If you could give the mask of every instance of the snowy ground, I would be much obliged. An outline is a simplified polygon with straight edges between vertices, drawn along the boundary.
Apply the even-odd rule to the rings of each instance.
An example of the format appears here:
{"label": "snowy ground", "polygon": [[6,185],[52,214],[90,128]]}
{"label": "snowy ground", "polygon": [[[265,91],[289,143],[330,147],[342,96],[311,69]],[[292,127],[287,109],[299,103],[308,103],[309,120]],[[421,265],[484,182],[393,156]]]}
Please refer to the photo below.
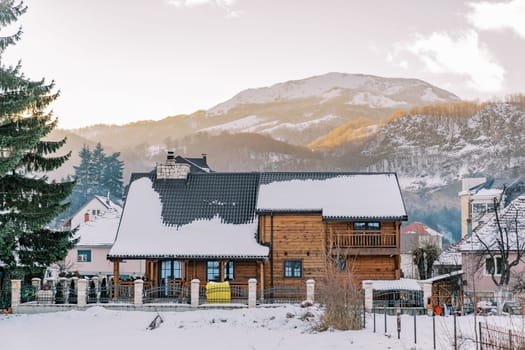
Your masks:
{"label": "snowy ground", "polygon": [[[146,329],[157,314],[152,312],[122,311],[107,310],[101,307],[94,307],[84,311],[70,311],[45,314],[0,316],[0,349],[41,349],[58,350],[110,348],[127,349],[184,348],[237,349],[296,349],[300,350],[319,349],[432,349],[432,317],[423,316],[417,317],[417,345],[414,345],[413,316],[403,315],[401,339],[397,339],[396,317],[387,316],[387,333],[384,332],[384,315],[376,315],[376,333],[373,332],[373,317],[367,314],[367,329],[359,331],[334,331],[316,332],[315,327],[321,313],[318,307],[303,308],[288,305],[280,307],[228,310],[206,310],[179,312],[159,312],[164,322],[154,330]],[[437,349],[453,349],[453,317],[436,317]],[[516,317],[489,317],[477,319],[499,325],[510,325],[523,333],[523,319]],[[458,335],[474,339],[474,320],[472,316],[457,317]],[[472,342],[459,340],[460,349],[476,349]],[[307,312],[315,316],[309,318]]]}

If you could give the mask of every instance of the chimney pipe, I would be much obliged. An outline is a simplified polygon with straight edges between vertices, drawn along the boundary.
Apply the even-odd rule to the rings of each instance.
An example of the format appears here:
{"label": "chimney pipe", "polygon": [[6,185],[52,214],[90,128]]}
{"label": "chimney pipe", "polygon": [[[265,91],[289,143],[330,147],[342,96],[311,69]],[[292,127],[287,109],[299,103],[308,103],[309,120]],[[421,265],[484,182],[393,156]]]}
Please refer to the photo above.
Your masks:
{"label": "chimney pipe", "polygon": [[203,162],[207,162],[207,154],[206,153],[202,153],[202,159],[205,161]]}

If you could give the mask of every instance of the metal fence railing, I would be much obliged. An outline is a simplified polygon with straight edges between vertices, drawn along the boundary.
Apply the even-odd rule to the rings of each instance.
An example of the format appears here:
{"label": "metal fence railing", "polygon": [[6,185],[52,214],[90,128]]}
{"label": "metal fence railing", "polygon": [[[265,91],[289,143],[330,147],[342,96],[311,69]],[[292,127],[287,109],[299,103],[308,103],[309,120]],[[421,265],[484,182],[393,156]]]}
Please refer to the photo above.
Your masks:
{"label": "metal fence railing", "polygon": [[424,307],[423,291],[411,290],[373,290],[373,306],[379,308],[419,308]]}
{"label": "metal fence railing", "polygon": [[277,286],[277,287],[268,288],[263,290],[263,296],[261,302],[268,304],[281,303],[300,303],[306,299],[306,288],[282,287]]}
{"label": "metal fence railing", "polygon": [[163,286],[144,289],[143,296],[143,303],[182,303],[186,304],[190,303],[190,298],[191,296],[189,288],[185,287],[182,285],[169,284]]}
{"label": "metal fence railing", "polygon": [[481,349],[486,350],[521,350],[525,349],[525,336],[520,332],[495,326],[480,322],[479,324],[480,342]]}
{"label": "metal fence railing", "polygon": [[111,302],[122,303],[134,303],[134,284],[130,283],[120,283],[116,285],[111,285],[109,289],[110,293],[109,299]]}
{"label": "metal fence railing", "polygon": [[20,302],[23,303],[31,302],[36,301],[36,296],[37,288],[31,284],[27,284],[23,283],[21,286]]}

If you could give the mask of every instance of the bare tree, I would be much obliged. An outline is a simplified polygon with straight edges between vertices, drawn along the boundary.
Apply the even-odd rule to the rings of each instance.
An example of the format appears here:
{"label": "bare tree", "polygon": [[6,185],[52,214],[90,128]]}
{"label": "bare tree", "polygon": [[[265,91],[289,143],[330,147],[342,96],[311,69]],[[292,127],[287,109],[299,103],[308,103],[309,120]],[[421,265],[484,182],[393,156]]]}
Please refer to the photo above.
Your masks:
{"label": "bare tree", "polygon": [[492,280],[496,287],[496,298],[498,306],[498,312],[501,313],[504,296],[509,289],[509,285],[513,271],[523,259],[525,252],[525,197],[520,197],[512,202],[505,209],[501,209],[502,199],[503,196],[498,199],[494,197],[494,215],[491,220],[474,231],[473,235],[479,243],[478,266],[483,266],[490,275]]}
{"label": "bare tree", "polygon": [[436,245],[432,244],[428,244],[415,248],[412,253],[413,260],[418,268],[419,278],[422,280],[432,277],[433,264],[439,257],[440,253],[440,249]]}

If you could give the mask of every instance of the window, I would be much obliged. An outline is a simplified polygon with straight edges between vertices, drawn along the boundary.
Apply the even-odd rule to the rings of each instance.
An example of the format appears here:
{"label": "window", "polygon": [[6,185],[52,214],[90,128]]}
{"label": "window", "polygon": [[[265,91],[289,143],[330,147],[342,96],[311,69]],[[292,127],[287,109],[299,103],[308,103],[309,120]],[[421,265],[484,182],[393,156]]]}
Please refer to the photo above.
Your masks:
{"label": "window", "polygon": [[346,271],[347,267],[346,262],[347,264],[346,257],[347,256],[338,256],[336,259],[335,263],[336,271],[341,271],[339,272]]}
{"label": "window", "polygon": [[490,203],[473,203],[472,206],[472,212],[475,213],[488,213],[493,212],[495,211],[495,207],[493,202],[488,202]]}
{"label": "window", "polygon": [[229,261],[224,263],[224,279],[225,281],[234,280],[234,263],[233,261]]}
{"label": "window", "polygon": [[284,263],[284,277],[296,278],[300,278],[302,275],[302,261],[298,260],[285,260]]}
{"label": "window", "polygon": [[353,229],[356,230],[370,230],[379,231],[381,226],[380,227],[380,222],[354,222],[353,225]]}
{"label": "window", "polygon": [[161,275],[162,281],[166,281],[172,279],[180,279],[181,277],[181,265],[180,261],[172,260],[164,260],[161,264]]}
{"label": "window", "polygon": [[501,257],[493,257],[495,258],[490,257],[486,257],[485,262],[485,273],[490,275],[494,272],[495,275],[500,275],[501,273],[503,261]]}
{"label": "window", "polygon": [[77,261],[80,262],[91,262],[91,250],[78,250],[77,253],[78,254]]}
{"label": "window", "polygon": [[220,281],[220,265],[219,261],[208,261],[207,264],[207,280],[210,281]]}

